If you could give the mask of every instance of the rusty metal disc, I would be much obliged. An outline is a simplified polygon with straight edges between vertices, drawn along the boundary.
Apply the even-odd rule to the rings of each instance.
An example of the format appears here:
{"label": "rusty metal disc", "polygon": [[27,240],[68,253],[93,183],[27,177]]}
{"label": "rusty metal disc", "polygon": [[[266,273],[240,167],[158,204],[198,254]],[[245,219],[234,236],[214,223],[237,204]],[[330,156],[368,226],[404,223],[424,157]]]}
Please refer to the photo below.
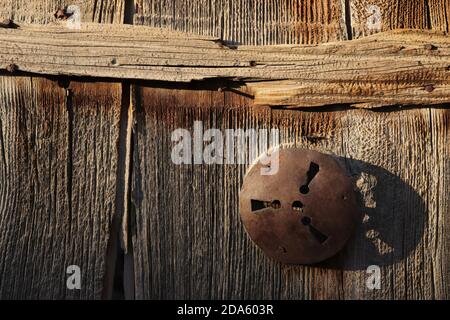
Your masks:
{"label": "rusty metal disc", "polygon": [[277,173],[273,175],[261,175],[261,169],[264,165],[259,162],[253,165],[245,176],[243,186],[240,193],[240,215],[246,230],[253,241],[270,257],[286,264],[310,264],[322,261],[334,255],[341,250],[353,231],[358,218],[357,206],[352,182],[337,162],[330,156],[312,150],[296,149],[279,149],[279,168]]}

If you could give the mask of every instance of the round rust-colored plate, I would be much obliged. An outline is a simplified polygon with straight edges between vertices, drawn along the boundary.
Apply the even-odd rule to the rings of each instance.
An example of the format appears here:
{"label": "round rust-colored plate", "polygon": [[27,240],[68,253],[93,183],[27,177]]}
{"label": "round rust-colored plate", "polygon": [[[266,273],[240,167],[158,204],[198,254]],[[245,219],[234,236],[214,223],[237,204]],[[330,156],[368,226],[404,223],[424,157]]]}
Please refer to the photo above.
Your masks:
{"label": "round rust-colored plate", "polygon": [[245,228],[253,241],[264,251],[266,255],[281,262],[289,264],[310,264],[322,261],[334,255],[341,250],[353,231],[358,218],[356,200],[351,180],[337,162],[330,156],[315,151],[300,149],[279,149],[279,168],[277,173],[273,175],[261,175],[261,169],[264,165],[259,162],[253,165],[245,176],[243,186],[240,193],[240,212]]}

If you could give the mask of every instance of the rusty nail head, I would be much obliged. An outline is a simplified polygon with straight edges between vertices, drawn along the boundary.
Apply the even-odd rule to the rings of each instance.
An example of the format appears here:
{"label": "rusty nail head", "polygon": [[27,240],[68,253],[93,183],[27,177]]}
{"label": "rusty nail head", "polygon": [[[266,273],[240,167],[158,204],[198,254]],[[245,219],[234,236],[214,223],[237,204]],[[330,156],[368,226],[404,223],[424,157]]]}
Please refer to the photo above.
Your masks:
{"label": "rusty nail head", "polygon": [[435,89],[433,85],[429,84],[427,85],[425,85],[424,90],[430,93],[434,91],[434,89]]}
{"label": "rusty nail head", "polygon": [[6,67],[6,71],[11,72],[9,73],[13,73],[17,71],[18,70],[18,66],[16,64],[12,63],[7,66]]}
{"label": "rusty nail head", "polygon": [[54,15],[56,19],[65,20],[69,18],[74,13],[67,12],[67,7],[63,8],[58,8]]}
{"label": "rusty nail head", "polygon": [[54,15],[56,19],[66,19],[67,17],[64,9],[59,8],[59,10],[58,8]]}
{"label": "rusty nail head", "polygon": [[253,165],[245,176],[240,195],[240,215],[246,230],[253,241],[271,258],[287,264],[310,264],[319,262],[331,257],[341,250],[351,235],[358,220],[358,214],[355,196],[351,180],[337,162],[330,156],[312,150],[296,149],[280,149],[279,154],[279,171],[274,175],[261,175],[260,171],[262,164],[258,163]]}

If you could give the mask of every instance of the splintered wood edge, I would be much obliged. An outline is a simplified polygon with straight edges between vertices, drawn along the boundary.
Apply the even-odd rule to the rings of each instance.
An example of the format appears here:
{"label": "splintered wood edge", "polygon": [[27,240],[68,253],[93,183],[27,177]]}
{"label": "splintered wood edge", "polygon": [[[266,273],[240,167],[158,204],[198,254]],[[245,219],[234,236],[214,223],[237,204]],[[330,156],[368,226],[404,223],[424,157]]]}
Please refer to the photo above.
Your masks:
{"label": "splintered wood edge", "polygon": [[396,30],[378,34],[355,40],[314,45],[230,46],[216,38],[141,26],[84,23],[80,30],[69,29],[63,24],[33,25],[22,25],[16,29],[0,28],[0,68],[10,72],[20,71],[46,75],[55,75],[178,82],[205,81],[213,79],[225,79],[230,85],[246,83],[254,100],[256,106],[311,107],[344,104],[362,108],[370,108],[393,105],[434,105],[450,103],[450,43],[448,34],[441,32],[410,30]]}

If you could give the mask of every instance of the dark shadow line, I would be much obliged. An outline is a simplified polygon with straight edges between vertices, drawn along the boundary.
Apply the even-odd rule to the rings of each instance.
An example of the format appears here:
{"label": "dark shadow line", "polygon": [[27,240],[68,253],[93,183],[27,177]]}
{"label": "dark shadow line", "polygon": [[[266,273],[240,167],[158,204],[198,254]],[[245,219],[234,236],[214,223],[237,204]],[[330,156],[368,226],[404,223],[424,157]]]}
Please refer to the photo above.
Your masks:
{"label": "dark shadow line", "polygon": [[353,38],[351,20],[351,11],[350,0],[345,0],[344,7],[345,12],[344,13],[345,17],[345,21],[347,33],[347,38],[348,40],[352,40]]}

